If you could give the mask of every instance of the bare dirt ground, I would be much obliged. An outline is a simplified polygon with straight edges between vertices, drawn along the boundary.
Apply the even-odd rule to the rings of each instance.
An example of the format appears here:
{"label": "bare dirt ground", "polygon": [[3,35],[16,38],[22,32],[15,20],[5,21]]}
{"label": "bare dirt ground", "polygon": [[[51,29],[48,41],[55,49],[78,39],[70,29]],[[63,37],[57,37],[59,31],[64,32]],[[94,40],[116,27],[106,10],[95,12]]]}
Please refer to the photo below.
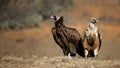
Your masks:
{"label": "bare dirt ground", "polygon": [[[103,37],[102,46],[100,50],[99,55],[97,58],[87,58],[89,59],[81,58],[72,58],[63,57],[62,51],[61,50],[57,44],[54,41],[52,37],[51,31],[50,31],[53,25],[50,25],[54,23],[51,22],[47,23],[46,22],[40,24],[40,27],[36,28],[27,29],[21,30],[8,31],[4,32],[0,32],[0,68],[120,68],[120,47],[120,25],[118,24],[106,24],[100,23],[99,25]],[[66,25],[77,28],[77,29],[82,35],[82,31],[87,27],[87,23],[79,23],[79,20],[78,22],[71,24],[66,23]],[[48,23],[52,23],[50,24]]]}

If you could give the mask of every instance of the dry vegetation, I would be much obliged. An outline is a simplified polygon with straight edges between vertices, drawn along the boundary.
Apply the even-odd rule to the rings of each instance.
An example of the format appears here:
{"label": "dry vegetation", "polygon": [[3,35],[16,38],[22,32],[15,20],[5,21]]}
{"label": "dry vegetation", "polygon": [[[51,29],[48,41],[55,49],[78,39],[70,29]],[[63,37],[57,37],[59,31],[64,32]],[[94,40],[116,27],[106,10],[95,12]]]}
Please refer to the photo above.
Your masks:
{"label": "dry vegetation", "polygon": [[[60,49],[54,41],[53,39],[50,31],[51,27],[50,25],[44,22],[45,23],[42,23],[40,27],[37,28],[27,29],[16,31],[1,32],[0,35],[1,39],[0,40],[0,67],[3,68],[22,68],[20,67],[25,68],[46,68],[83,68],[119,68],[120,66],[120,55],[119,51],[120,45],[119,47],[120,41],[120,33],[119,29],[120,29],[119,25],[101,24],[99,24],[103,32],[103,40],[102,47],[100,51],[99,56],[96,58],[89,58],[87,59],[83,58],[79,58],[79,57],[71,59],[72,58],[63,57],[62,50],[60,50]],[[76,24],[72,25],[71,23],[71,27],[76,27],[79,31],[80,32],[88,25],[83,23],[81,24]],[[117,31],[111,34],[110,34],[113,30],[115,30]],[[52,23],[51,21],[50,23]],[[83,26],[80,26],[81,25]]]}
{"label": "dry vegetation", "polygon": [[[63,0],[28,0],[9,0],[11,1],[5,0],[0,0],[0,4],[2,6],[1,1],[6,1],[2,4],[6,5],[2,7],[0,5],[0,56],[0,68],[120,68],[120,29],[120,23],[119,25],[120,19],[120,1],[118,0],[100,0],[98,1],[94,0],[88,1],[90,0],[76,0],[72,2],[74,6],[70,7],[67,6],[72,5],[70,4],[65,0],[65,5],[60,5]],[[51,29],[54,23],[50,20],[44,21],[42,20],[48,18],[54,10],[58,10],[59,8],[58,7],[60,7],[60,11],[62,9],[65,7],[71,9],[63,10],[62,10],[65,18],[65,23],[67,26],[74,27],[82,34],[82,32],[87,26],[88,21],[91,16],[97,17],[101,19],[99,25],[100,28],[102,32],[103,40],[103,41],[99,55],[97,58],[87,58],[89,59],[81,58],[76,58],[70,59],[72,58],[63,57],[63,56],[62,52],[58,45],[54,42],[53,37],[52,39]],[[41,7],[46,6],[46,4],[50,7],[44,8],[43,7],[44,11],[41,11]],[[54,3],[50,6],[52,1],[56,2]],[[32,11],[27,14],[27,11],[30,11],[31,9]],[[36,26],[35,28],[31,28],[31,26]],[[27,29],[24,29],[23,30],[24,26],[26,28],[27,25]],[[40,4],[38,4],[42,2],[42,1],[45,3]],[[56,7],[53,5],[59,5]],[[10,30],[11,29],[17,29],[16,30],[14,30]],[[9,30],[10,31],[3,31],[5,30]],[[24,10],[22,10],[23,8],[24,6]],[[49,11],[48,13],[45,12]],[[18,29],[20,29],[22,30],[17,30]],[[49,3],[50,5],[47,4]]]}
{"label": "dry vegetation", "polygon": [[83,59],[85,58],[80,59],[74,58],[62,57],[60,56],[52,58],[47,57],[43,57],[41,58],[37,56],[25,57],[27,56],[20,57],[10,56],[6,56],[0,59],[0,67],[3,68],[119,68],[120,66],[120,61],[116,60],[109,60],[111,59],[107,60],[102,60],[95,58]]}

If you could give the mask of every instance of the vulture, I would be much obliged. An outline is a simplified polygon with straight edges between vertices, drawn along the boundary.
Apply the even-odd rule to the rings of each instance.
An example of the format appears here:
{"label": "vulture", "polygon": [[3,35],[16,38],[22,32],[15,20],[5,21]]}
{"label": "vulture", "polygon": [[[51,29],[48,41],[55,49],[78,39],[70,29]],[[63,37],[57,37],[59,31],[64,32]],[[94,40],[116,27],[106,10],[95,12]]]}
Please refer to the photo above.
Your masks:
{"label": "vulture", "polygon": [[83,46],[84,50],[84,57],[87,57],[85,58],[90,57],[96,57],[97,56],[100,49],[102,40],[101,36],[100,31],[96,25],[98,23],[98,19],[96,18],[94,18],[92,17],[89,22],[89,26],[87,28],[84,32],[83,38],[82,41]]}
{"label": "vulture", "polygon": [[74,57],[77,55],[75,54],[82,55],[83,55],[82,48],[83,50],[82,43],[82,38],[78,31],[74,28],[71,28],[64,25],[64,17],[63,16],[53,15],[51,17],[55,22],[54,21],[55,26],[53,27],[52,27],[51,31],[54,39],[55,41],[60,47],[63,51],[64,56],[69,56]]}

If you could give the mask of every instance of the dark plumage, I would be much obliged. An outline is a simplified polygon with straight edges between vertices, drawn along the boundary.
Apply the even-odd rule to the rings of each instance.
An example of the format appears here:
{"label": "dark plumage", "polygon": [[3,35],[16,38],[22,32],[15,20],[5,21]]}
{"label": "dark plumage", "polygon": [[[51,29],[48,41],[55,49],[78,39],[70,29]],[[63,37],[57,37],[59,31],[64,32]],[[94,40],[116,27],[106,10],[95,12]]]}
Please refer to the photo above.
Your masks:
{"label": "dark plumage", "polygon": [[79,53],[77,54],[82,55],[82,50],[81,52],[82,47],[81,42],[81,36],[78,31],[74,28],[67,27],[63,24],[64,20],[63,21],[63,16],[60,17],[56,15],[52,15],[51,18],[53,18],[55,21],[55,27],[53,27],[51,31],[53,35],[53,37],[56,43],[60,46],[63,51],[64,55],[67,56],[69,55],[73,57],[76,56],[76,53]]}

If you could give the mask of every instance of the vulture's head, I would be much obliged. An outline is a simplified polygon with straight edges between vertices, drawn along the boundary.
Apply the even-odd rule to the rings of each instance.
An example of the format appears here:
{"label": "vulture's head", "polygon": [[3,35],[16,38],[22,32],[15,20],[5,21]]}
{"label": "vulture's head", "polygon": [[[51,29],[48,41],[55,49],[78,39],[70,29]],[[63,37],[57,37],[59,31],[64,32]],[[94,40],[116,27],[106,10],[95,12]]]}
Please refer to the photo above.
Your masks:
{"label": "vulture's head", "polygon": [[90,23],[94,23],[92,24],[98,23],[98,19],[93,17],[90,19]]}
{"label": "vulture's head", "polygon": [[53,15],[49,17],[54,20],[57,24],[59,22],[63,23],[64,19],[63,21],[63,16]]}

